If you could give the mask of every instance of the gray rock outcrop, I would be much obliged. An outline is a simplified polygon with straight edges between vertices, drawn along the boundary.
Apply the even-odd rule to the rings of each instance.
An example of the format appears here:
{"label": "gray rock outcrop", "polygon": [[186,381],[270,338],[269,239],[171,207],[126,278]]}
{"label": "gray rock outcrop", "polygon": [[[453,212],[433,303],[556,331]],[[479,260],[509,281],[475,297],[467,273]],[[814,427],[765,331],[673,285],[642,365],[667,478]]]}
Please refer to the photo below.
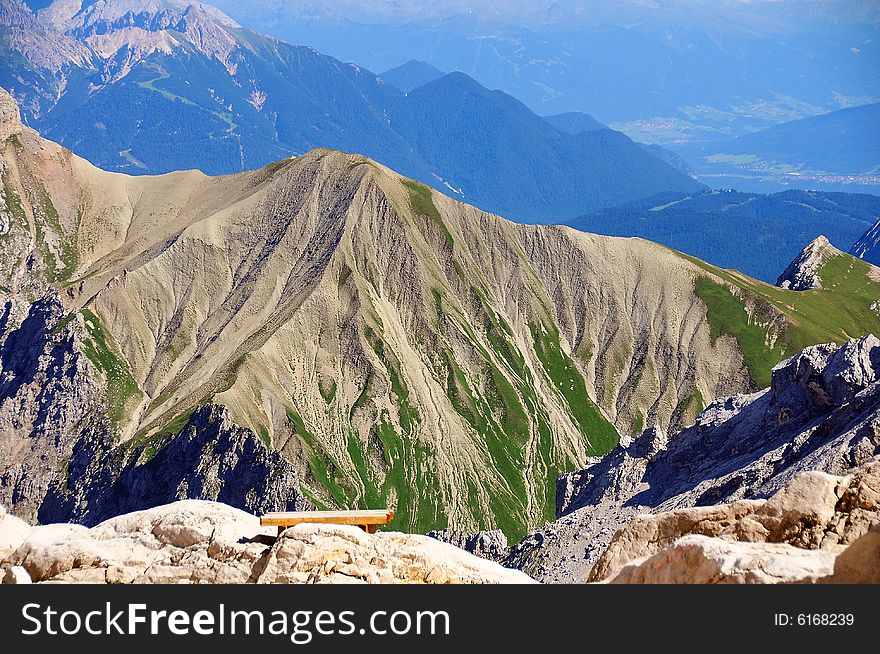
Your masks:
{"label": "gray rock outcrop", "polygon": [[831,257],[841,254],[828,240],[825,236],[820,235],[809,244],[789,265],[777,280],[776,285],[785,289],[800,291],[805,291],[821,287],[821,282],[818,273],[823,264]]}
{"label": "gray rock outcrop", "polygon": [[71,456],[66,482],[54,484],[40,508],[39,518],[42,523],[65,521],[91,525],[115,516],[184,499],[214,500],[255,513],[284,510],[303,510],[311,507],[300,494],[298,478],[293,464],[277,451],[268,449],[251,430],[237,426],[230,420],[226,407],[207,405],[193,413],[179,434],[165,438],[163,443],[147,442],[134,447],[116,444],[105,435],[89,434],[78,442]]}
{"label": "gray rock outcrop", "polygon": [[501,530],[480,531],[475,534],[467,534],[448,529],[430,531],[427,536],[455,546],[478,557],[494,561],[501,561],[507,557],[510,550],[507,538]]}
{"label": "gray rock outcrop", "polygon": [[86,357],[80,352],[77,342],[77,325],[72,321],[65,323],[63,310],[57,296],[50,294],[30,304],[9,296],[0,309],[0,501],[17,515],[29,521],[34,521],[50,487],[66,481],[69,461],[84,428],[90,431],[104,433],[110,430],[101,399],[104,392]]}

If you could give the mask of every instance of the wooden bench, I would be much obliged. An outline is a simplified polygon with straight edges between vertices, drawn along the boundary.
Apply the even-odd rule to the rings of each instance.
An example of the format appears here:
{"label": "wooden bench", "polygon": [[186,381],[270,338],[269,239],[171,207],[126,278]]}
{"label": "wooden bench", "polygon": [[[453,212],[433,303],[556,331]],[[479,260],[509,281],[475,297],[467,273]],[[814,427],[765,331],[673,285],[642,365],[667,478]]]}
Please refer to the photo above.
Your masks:
{"label": "wooden bench", "polygon": [[375,533],[379,525],[387,524],[393,519],[394,511],[387,509],[379,510],[341,511],[320,511],[278,512],[268,513],[260,517],[260,525],[265,526],[277,526],[279,535],[288,527],[304,523],[357,525],[369,534]]}

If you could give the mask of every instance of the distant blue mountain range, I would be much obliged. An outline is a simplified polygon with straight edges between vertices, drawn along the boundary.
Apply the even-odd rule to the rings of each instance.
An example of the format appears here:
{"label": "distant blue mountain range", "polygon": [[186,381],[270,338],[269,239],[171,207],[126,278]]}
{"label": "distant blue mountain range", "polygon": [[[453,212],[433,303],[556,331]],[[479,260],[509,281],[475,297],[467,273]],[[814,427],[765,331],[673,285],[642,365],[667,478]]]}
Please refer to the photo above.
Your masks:
{"label": "distant blue mountain range", "polygon": [[839,249],[846,251],[880,218],[880,197],[864,194],[830,193],[791,190],[770,195],[715,190],[693,194],[665,193],[580,217],[569,223],[572,227],[584,231],[614,236],[639,237],[655,241],[725,268],[733,268],[772,284],[804,246],[820,235],[824,235]]}

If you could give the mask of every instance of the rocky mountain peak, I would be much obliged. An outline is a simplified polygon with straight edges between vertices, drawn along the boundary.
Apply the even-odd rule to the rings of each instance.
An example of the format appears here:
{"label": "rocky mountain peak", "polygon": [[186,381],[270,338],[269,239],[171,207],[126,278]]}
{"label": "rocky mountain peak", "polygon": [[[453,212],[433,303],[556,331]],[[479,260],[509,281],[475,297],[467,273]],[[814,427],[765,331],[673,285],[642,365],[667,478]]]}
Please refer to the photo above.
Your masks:
{"label": "rocky mountain peak", "polygon": [[66,31],[97,25],[109,26],[138,25],[144,28],[150,26],[150,17],[159,21],[152,26],[161,28],[161,24],[175,17],[200,14],[229,27],[239,27],[236,22],[219,10],[209,5],[185,0],[99,0],[92,2],[85,0],[57,0],[38,12],[39,19],[61,31]]}
{"label": "rocky mountain peak", "polygon": [[825,236],[820,235],[811,242],[792,262],[777,280],[776,285],[784,289],[803,291],[821,288],[821,280],[818,275],[818,271],[827,260],[843,253],[832,245]]}
{"label": "rocky mountain peak", "polygon": [[99,0],[92,2],[81,0],[57,0],[36,14],[45,27],[71,38],[84,45],[106,62],[121,52],[125,53],[124,60],[111,67],[111,73],[106,81],[124,77],[137,62],[155,52],[169,53],[177,47],[182,38],[208,58],[215,58],[222,62],[232,76],[237,69],[230,59],[230,53],[239,46],[239,41],[228,30],[240,28],[237,23],[214,7],[185,0]]}

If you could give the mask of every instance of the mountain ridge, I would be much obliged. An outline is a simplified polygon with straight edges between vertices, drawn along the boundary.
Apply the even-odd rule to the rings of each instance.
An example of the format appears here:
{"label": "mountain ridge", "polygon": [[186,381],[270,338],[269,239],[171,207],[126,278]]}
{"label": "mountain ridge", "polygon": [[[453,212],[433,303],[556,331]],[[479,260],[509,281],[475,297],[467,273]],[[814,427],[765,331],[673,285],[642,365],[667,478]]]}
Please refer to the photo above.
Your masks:
{"label": "mountain ridge", "polygon": [[[394,528],[409,530],[500,528],[512,539],[555,515],[555,478],[613,447],[619,437],[655,424],[668,429],[690,423],[709,399],[759,387],[777,361],[809,343],[846,340],[849,334],[880,330],[880,316],[870,308],[880,294],[868,264],[842,254],[821,268],[822,289],[798,292],[775,288],[645,241],[588,235],[565,227],[521,226],[454,200],[363,157],[322,149],[242,174],[212,178],[195,171],[133,177],[102,171],[17,122],[14,101],[0,92],[0,111],[8,136],[2,146],[2,175],[9,232],[0,241],[0,282],[14,328],[44,293],[58,293],[67,322],[85,330],[79,354],[89,361],[101,392],[108,429],[119,440],[157,449],[206,403],[226,406],[234,423],[252,432],[294,464],[304,498],[319,507],[391,505],[396,512]],[[30,399],[12,386],[0,412]],[[34,426],[18,425],[14,438],[27,439]],[[54,343],[49,326],[42,338]]]}

